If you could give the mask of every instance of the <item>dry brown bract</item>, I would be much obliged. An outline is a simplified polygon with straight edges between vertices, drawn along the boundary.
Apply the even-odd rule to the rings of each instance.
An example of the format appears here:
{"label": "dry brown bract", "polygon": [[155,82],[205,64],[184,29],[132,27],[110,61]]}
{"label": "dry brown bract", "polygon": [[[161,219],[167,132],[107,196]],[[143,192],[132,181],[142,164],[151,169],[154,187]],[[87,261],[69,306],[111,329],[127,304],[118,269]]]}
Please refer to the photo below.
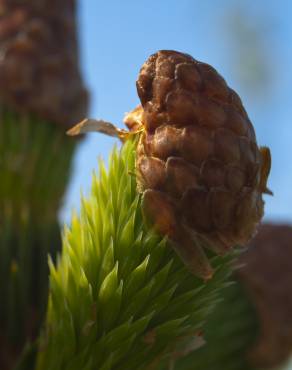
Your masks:
{"label": "dry brown bract", "polygon": [[158,231],[172,240],[174,248],[191,272],[206,279],[212,276],[212,270],[204,251],[204,247],[223,255],[236,245],[246,244],[253,235],[257,225],[262,217],[264,204],[261,193],[270,191],[265,187],[270,168],[270,154],[268,148],[258,148],[253,127],[238,95],[228,87],[224,79],[209,65],[197,61],[188,55],[173,51],[159,51],[148,59],[141,69],[137,83],[138,94],[142,105],[126,116],[125,122],[130,129],[138,130],[144,128],[137,149],[137,169],[139,190],[144,193],[143,206],[146,215]]}

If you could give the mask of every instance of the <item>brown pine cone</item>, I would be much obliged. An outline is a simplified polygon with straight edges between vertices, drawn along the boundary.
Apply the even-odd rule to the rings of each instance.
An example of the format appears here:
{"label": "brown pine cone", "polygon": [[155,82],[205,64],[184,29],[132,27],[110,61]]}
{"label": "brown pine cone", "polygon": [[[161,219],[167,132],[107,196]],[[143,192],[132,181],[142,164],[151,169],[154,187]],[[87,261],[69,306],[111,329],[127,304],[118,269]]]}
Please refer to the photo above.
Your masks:
{"label": "brown pine cone", "polygon": [[259,321],[259,330],[258,337],[254,345],[249,354],[250,361],[257,368],[273,368],[280,365],[286,361],[292,353],[292,252],[292,227],[287,225],[279,225],[265,224],[259,228],[259,232],[250,244],[251,247],[241,256],[239,262],[244,265],[238,272],[240,281],[244,286],[257,312]]}
{"label": "brown pine cone", "polygon": [[142,105],[126,116],[125,121],[129,128],[143,130],[137,149],[137,162],[138,184],[140,191],[144,193],[144,212],[159,231],[173,241],[173,247],[191,271],[195,274],[204,278],[212,277],[212,269],[202,247],[206,247],[219,254],[224,254],[237,244],[245,244],[253,236],[255,229],[263,214],[262,192],[267,192],[266,183],[270,167],[270,157],[268,148],[258,148],[254,130],[238,95],[228,87],[225,81],[210,65],[196,61],[191,56],[174,51],[159,51],[148,59],[141,69],[137,83],[137,89]]}
{"label": "brown pine cone", "polygon": [[75,12],[75,0],[0,0],[0,50],[1,54],[0,67],[0,102],[10,105],[19,111],[26,111],[35,113],[39,116],[68,126],[80,119],[86,114],[88,97],[79,72],[78,49],[76,35]]}

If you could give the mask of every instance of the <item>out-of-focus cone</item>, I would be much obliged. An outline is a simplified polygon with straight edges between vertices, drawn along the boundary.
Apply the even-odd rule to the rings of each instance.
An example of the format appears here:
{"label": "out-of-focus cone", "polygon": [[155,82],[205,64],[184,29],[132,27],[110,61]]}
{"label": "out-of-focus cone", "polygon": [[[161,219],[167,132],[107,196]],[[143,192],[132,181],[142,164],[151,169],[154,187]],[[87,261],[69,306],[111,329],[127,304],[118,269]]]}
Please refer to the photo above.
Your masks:
{"label": "out-of-focus cone", "polygon": [[65,136],[65,131],[72,123],[86,115],[87,103],[87,93],[83,86],[79,71],[78,52],[76,37],[75,0],[25,0],[0,0],[0,179],[0,309],[0,368],[7,370],[15,362],[25,340],[34,338],[37,333],[41,318],[45,310],[47,295],[47,257],[48,253],[54,256],[61,245],[58,221],[58,212],[68,182],[73,155],[77,142]]}
{"label": "out-of-focus cone", "polygon": [[18,111],[25,112],[32,112],[45,119],[67,126],[85,117],[87,105],[87,93],[83,86],[79,70],[78,52],[76,36],[75,0],[28,0],[24,1],[14,0],[0,0],[0,47],[1,51],[0,72],[0,92],[1,102],[10,105]]}
{"label": "out-of-focus cone", "polygon": [[240,256],[238,263],[239,268],[233,276],[235,282],[223,292],[223,299],[214,311],[207,323],[204,332],[204,336],[206,343],[201,349],[178,362],[175,369],[180,370],[224,370],[228,369],[253,370],[277,369],[284,366],[292,353],[292,297],[291,293],[292,281],[292,226],[287,225],[263,224],[255,238],[251,241],[249,249]]}
{"label": "out-of-focus cone", "polygon": [[280,365],[286,361],[292,353],[292,226],[282,225],[265,224],[260,229],[260,231],[252,241],[251,246],[240,258],[240,263],[244,264],[243,268],[239,270],[239,278],[256,310],[258,316],[259,326],[259,332],[256,341],[249,353],[249,357],[252,364],[257,368],[272,368]]}

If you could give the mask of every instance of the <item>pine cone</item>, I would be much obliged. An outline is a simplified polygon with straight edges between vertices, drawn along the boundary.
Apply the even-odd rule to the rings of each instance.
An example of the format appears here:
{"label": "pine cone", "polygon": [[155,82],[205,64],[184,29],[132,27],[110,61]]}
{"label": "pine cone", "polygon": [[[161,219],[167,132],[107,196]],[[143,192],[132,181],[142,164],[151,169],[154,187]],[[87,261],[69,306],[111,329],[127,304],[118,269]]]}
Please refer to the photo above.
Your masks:
{"label": "pine cone", "polygon": [[144,193],[144,212],[161,234],[166,234],[173,243],[173,247],[191,271],[195,274],[204,278],[212,277],[212,269],[202,247],[206,247],[219,254],[224,254],[237,244],[245,244],[253,236],[255,229],[263,214],[262,192],[267,192],[266,183],[270,167],[270,157],[268,148],[258,148],[254,130],[239,97],[226,83],[216,70],[207,64],[199,62],[188,55],[173,51],[159,51],[148,59],[141,69],[137,83],[137,89],[142,105],[126,116],[125,121],[129,128],[143,130],[137,149],[137,169],[139,190]]}
{"label": "pine cone", "polygon": [[1,54],[0,69],[0,100],[20,111],[32,112],[43,118],[69,126],[77,120],[84,118],[87,109],[88,97],[80,76],[78,60],[78,48],[76,36],[75,11],[75,0],[0,0],[0,50]]}
{"label": "pine cone", "polygon": [[239,277],[258,313],[259,325],[259,330],[258,337],[254,345],[249,354],[249,357],[253,365],[257,368],[273,368],[280,365],[288,359],[292,352],[292,297],[291,293],[292,281],[292,271],[291,267],[292,255],[292,227],[287,225],[277,225],[267,224],[260,227],[258,234],[250,243],[250,247],[240,258],[239,262],[245,266],[238,271]]}

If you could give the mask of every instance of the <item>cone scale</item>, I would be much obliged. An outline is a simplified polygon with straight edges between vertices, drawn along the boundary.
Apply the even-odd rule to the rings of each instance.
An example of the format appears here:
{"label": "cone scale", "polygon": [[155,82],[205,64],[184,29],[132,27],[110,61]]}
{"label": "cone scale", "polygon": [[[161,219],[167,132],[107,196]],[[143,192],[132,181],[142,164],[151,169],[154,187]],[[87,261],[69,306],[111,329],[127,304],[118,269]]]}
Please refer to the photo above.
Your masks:
{"label": "cone scale", "polygon": [[[262,194],[270,191],[265,187],[270,167],[270,157],[268,148],[259,148],[253,127],[238,95],[230,88],[216,70],[209,65],[198,61],[186,54],[165,50],[156,53],[149,57],[142,67],[137,82],[137,90],[141,101],[140,120],[144,130],[137,148],[138,187],[144,194],[144,205],[145,213],[160,232],[169,236],[177,253],[192,272],[204,278],[212,277],[212,270],[205,253],[206,248],[220,254],[226,253],[236,245],[244,245],[251,239],[262,216],[264,204]],[[157,203],[159,209],[164,211],[163,217],[156,213]],[[133,122],[126,117],[126,122],[131,129]]]}

